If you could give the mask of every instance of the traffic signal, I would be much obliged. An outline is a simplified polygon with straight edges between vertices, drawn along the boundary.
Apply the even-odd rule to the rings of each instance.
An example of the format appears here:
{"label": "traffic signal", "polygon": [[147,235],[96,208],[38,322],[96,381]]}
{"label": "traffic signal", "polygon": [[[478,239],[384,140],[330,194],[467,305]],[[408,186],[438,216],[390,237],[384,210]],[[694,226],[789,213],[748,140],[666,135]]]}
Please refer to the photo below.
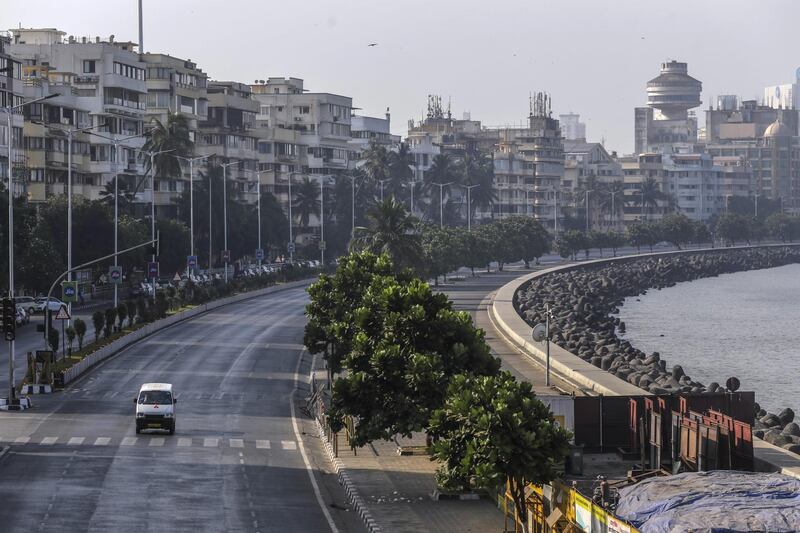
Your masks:
{"label": "traffic signal", "polygon": [[4,298],[2,301],[2,314],[3,330],[6,341],[15,341],[16,319],[16,307],[12,298]]}

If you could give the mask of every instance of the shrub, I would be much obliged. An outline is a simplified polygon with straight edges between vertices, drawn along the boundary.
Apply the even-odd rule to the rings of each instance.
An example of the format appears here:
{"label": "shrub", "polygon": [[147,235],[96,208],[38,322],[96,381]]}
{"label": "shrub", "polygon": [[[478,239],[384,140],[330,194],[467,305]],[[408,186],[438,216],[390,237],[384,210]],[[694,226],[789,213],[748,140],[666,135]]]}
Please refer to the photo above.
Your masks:
{"label": "shrub", "polygon": [[137,312],[137,306],[135,301],[131,300],[126,300],[125,304],[127,311],[127,316],[129,323],[129,327],[133,325]]}
{"label": "shrub", "polygon": [[124,321],[127,317],[127,307],[125,303],[121,303],[117,308],[116,312],[118,320],[119,328],[117,329],[122,330]]}
{"label": "shrub", "polygon": [[98,340],[100,338],[100,334],[105,324],[105,314],[101,311],[97,311],[92,314],[92,319],[95,332],[95,340]]}
{"label": "shrub", "polygon": [[116,315],[117,313],[116,308],[111,307],[105,311],[105,324],[104,331],[105,337],[109,337],[112,332],[114,324],[116,320]]}
{"label": "shrub", "polygon": [[69,353],[71,353],[73,345],[76,335],[76,330],[72,325],[66,328],[65,332],[68,344]]}
{"label": "shrub", "polygon": [[84,338],[86,331],[86,323],[81,319],[79,318],[74,320],[73,325],[74,323],[74,329],[77,336],[78,343],[79,347],[79,351],[83,349],[83,344]]}

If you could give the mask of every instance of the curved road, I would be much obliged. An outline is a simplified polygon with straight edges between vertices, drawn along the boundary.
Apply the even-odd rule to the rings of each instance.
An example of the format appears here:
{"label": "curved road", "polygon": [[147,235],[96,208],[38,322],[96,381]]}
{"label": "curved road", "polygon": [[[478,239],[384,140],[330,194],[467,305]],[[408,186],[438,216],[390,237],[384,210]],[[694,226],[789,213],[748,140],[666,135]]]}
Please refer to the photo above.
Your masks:
{"label": "curved road", "polygon": [[[305,394],[310,358],[302,349],[303,307],[307,298],[304,289],[291,289],[218,309],[164,330],[125,350],[61,393],[36,397],[34,410],[0,413],[0,443],[6,451],[0,459],[0,531],[248,531],[364,531],[353,511],[345,512],[346,496],[330,473],[313,425],[296,410]],[[142,382],[172,382],[178,398],[176,435],[134,432],[133,400]],[[299,387],[295,409],[291,406],[294,388]]]}

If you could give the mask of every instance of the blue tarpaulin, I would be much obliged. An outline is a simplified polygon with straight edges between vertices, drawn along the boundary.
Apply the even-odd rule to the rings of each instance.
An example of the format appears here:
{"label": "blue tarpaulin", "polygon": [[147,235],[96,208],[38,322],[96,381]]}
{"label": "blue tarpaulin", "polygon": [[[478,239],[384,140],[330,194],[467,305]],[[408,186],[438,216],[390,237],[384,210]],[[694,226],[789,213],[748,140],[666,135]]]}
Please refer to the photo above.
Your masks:
{"label": "blue tarpaulin", "polygon": [[800,531],[800,479],[776,473],[755,473],[732,471],[710,471],[647,479],[637,484],[620,490],[620,499],[616,514],[646,533],[701,532],[736,532],[765,531],[779,533]]}

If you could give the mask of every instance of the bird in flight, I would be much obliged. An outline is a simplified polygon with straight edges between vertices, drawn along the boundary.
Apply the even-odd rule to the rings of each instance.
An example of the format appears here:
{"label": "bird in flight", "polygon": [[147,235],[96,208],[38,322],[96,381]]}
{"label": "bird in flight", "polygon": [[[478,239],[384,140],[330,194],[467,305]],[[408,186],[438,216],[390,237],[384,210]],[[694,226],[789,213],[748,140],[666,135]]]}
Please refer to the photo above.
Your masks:
{"label": "bird in flight", "polygon": [[370,43],[369,42],[368,47],[373,47],[377,46],[378,43]]}

